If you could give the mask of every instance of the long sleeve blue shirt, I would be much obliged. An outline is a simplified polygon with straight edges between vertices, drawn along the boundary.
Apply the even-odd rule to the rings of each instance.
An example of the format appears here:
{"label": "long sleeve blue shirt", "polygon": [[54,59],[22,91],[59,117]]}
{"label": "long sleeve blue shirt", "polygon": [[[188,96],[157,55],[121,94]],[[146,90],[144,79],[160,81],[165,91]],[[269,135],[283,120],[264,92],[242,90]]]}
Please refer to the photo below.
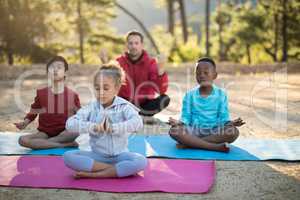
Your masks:
{"label": "long sleeve blue shirt", "polygon": [[230,117],[229,118],[228,102],[226,93],[220,88],[214,85],[213,84],[213,89],[210,95],[206,97],[202,97],[199,90],[200,86],[198,86],[192,89],[185,94],[182,105],[181,120],[185,125],[201,128],[213,128],[217,126],[221,126],[228,122]]}

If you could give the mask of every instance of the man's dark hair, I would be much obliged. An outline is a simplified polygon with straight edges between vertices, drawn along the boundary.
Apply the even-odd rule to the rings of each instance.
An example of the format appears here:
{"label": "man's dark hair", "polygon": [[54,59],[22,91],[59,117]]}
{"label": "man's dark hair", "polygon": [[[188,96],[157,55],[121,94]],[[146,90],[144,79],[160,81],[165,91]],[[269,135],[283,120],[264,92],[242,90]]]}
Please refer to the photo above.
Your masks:
{"label": "man's dark hair", "polygon": [[142,43],[143,43],[144,37],[142,34],[141,32],[140,34],[140,32],[136,30],[131,30],[133,31],[129,31],[126,35],[126,41],[128,41],[128,38],[133,35],[136,35],[140,37]]}
{"label": "man's dark hair", "polygon": [[198,58],[197,64],[201,62],[207,62],[213,65],[213,66],[216,70],[216,65],[213,59],[208,57],[204,57],[199,59]]}
{"label": "man's dark hair", "polygon": [[55,56],[49,60],[46,66],[47,71],[48,73],[48,70],[51,64],[57,61],[65,63],[64,64],[65,71],[69,70],[68,69],[68,64],[64,57],[60,56]]}

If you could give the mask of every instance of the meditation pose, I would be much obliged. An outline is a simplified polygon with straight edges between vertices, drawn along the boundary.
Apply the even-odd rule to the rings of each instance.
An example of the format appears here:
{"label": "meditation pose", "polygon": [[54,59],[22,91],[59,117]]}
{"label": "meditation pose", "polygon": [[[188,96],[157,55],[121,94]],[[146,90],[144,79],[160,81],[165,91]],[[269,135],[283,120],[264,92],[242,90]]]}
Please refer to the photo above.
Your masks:
{"label": "meditation pose", "polygon": [[145,168],[147,164],[147,159],[143,156],[137,153],[129,152],[127,147],[128,143],[128,138],[131,133],[135,132],[143,127],[143,123],[142,119],[138,113],[139,109],[125,99],[117,96],[124,78],[124,73],[121,67],[116,63],[108,63],[103,65],[96,74],[94,78],[94,87],[96,96],[96,100],[79,110],[78,113],[67,120],[66,129],[71,132],[78,132],[81,134],[89,134],[89,140],[91,151],[86,151],[78,150],[66,152],[63,156],[65,165],[75,171],[75,178],[96,178],[119,177],[124,177],[134,175]]}
{"label": "meditation pose", "polygon": [[79,134],[75,132],[69,132],[65,130],[65,124],[68,118],[76,113],[76,112],[80,107],[80,101],[77,93],[65,86],[65,73],[68,69],[68,64],[64,58],[60,56],[55,56],[47,63],[46,68],[50,86],[37,90],[35,99],[31,106],[30,112],[27,114],[22,122],[14,123],[17,128],[21,130],[26,128],[37,116],[39,116],[38,133],[20,136],[19,143],[22,146],[33,149],[43,149],[63,147],[75,147],[79,145],[75,141]]}
{"label": "meditation pose", "polygon": [[214,80],[217,78],[217,74],[215,62],[209,58],[201,58],[196,64],[195,72],[197,81],[199,85],[186,93],[184,97],[182,105],[181,118],[179,121],[170,117],[169,122],[171,126],[169,133],[172,138],[178,142],[177,147],[180,148],[195,148],[226,152],[230,151],[228,143],[232,143],[238,138],[239,134],[237,127],[242,125],[245,123],[239,118],[230,122],[227,97],[224,91],[220,88],[213,84]]}

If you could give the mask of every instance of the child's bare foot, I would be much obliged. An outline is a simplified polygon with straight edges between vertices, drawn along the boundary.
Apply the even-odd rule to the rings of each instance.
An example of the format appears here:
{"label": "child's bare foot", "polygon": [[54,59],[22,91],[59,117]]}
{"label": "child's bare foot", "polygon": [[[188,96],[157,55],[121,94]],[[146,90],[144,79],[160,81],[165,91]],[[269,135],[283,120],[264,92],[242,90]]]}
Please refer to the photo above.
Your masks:
{"label": "child's bare foot", "polygon": [[[228,153],[230,150],[229,144],[227,143],[222,143],[220,144],[215,144],[217,145],[215,151],[218,151]],[[177,149],[186,149],[191,148],[187,146],[182,144],[177,143],[176,146]]]}
{"label": "child's bare foot", "polygon": [[219,151],[227,153],[231,150],[230,149],[229,145],[226,141],[226,143],[221,143],[220,146]]}
{"label": "child's bare foot", "polygon": [[85,178],[83,177],[87,174],[84,174],[88,172],[78,171],[76,173],[75,171],[74,178],[76,179]]}
{"label": "child's bare foot", "polygon": [[73,176],[75,179],[80,179],[80,175],[79,175],[81,171],[75,171],[75,174],[74,172]]}
{"label": "child's bare foot", "polygon": [[177,143],[176,146],[177,149],[185,149],[190,148],[188,146],[181,144]]}
{"label": "child's bare foot", "polygon": [[75,140],[74,142],[64,143],[63,142],[63,147],[78,147],[79,145]]}
{"label": "child's bare foot", "polygon": [[89,172],[79,171],[75,173],[74,176],[75,179],[86,178],[97,178],[101,177],[99,172]]}

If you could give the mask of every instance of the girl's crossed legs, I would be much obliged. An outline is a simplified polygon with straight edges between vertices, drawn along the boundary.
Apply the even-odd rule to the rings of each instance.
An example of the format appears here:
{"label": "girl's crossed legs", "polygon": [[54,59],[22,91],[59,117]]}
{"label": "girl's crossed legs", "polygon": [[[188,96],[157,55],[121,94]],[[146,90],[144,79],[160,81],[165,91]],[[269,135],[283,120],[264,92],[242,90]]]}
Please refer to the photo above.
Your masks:
{"label": "girl's crossed legs", "polygon": [[89,151],[76,150],[74,151],[69,151],[64,154],[63,157],[65,164],[70,168],[76,171],[75,178],[99,178],[120,177],[124,177],[136,174],[137,173],[145,168],[147,164],[147,159],[143,156],[139,154],[130,152],[124,152],[120,154],[115,156],[109,157]]}

